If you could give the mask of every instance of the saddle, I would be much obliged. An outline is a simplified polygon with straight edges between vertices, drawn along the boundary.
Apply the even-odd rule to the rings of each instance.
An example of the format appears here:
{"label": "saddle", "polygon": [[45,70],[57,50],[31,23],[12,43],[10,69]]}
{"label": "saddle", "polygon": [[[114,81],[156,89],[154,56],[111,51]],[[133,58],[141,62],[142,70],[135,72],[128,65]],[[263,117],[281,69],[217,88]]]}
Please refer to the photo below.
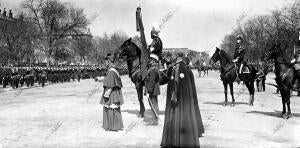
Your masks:
{"label": "saddle", "polygon": [[237,74],[241,75],[242,74],[249,74],[250,72],[250,66],[246,64],[244,64],[242,69],[240,74],[239,72],[241,64],[239,64],[239,67],[236,63],[235,66],[236,67],[237,67],[236,71],[237,69]]}

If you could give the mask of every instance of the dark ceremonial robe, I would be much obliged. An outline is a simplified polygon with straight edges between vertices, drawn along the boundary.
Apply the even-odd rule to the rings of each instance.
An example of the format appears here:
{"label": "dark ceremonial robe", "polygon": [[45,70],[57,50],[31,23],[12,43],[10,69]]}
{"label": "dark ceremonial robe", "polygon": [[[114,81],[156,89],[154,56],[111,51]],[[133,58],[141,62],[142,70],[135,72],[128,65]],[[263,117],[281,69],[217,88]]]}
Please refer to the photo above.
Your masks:
{"label": "dark ceremonial robe", "polygon": [[197,99],[195,86],[190,69],[187,67],[183,61],[179,61],[174,67],[172,71],[171,79],[168,84],[167,90],[167,94],[164,126],[161,147],[200,147],[199,142],[199,137],[204,131],[203,125],[202,123]]}
{"label": "dark ceremonial robe", "polygon": [[200,138],[204,132],[204,127],[200,111],[198,103],[198,101],[196,89],[194,78],[194,76],[190,68],[188,68],[188,72],[190,77],[190,82],[192,83],[190,83],[192,90],[194,98],[195,111],[196,115],[197,122],[198,128],[198,132]]}
{"label": "dark ceremonial robe", "polygon": [[[100,104],[104,105],[103,110],[103,128],[106,130],[116,131],[124,128],[122,119],[120,106],[124,103],[123,97],[121,89],[122,88],[122,84],[121,79],[118,72],[115,68],[110,68],[107,73],[106,77],[104,78],[103,85],[104,89],[100,102]],[[109,97],[104,97],[105,94],[108,89],[112,89],[109,95]]]}

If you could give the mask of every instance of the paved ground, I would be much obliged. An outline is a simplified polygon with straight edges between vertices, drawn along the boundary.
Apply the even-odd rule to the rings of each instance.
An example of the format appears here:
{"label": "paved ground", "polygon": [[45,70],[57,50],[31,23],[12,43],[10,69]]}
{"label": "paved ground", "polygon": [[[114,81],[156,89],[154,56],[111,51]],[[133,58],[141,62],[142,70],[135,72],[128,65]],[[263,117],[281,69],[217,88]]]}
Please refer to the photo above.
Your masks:
{"label": "paved ground", "polygon": [[[122,107],[122,113],[125,130],[118,132],[107,132],[102,129],[102,106],[98,105],[102,89],[102,84],[91,80],[84,80],[79,83],[75,82],[62,84],[49,85],[44,88],[38,87],[14,90],[8,89],[0,89],[0,148],[3,147],[118,147],[122,148],[131,147],[159,147],[162,135],[165,103],[166,91],[166,86],[161,87],[162,93],[159,97],[160,117],[163,121],[157,126],[147,125],[150,121],[149,114],[150,113],[149,106],[145,98],[145,102],[147,111],[144,119],[137,118],[138,106],[137,96],[133,85],[127,76],[123,76],[122,81],[124,85],[123,92],[125,103]],[[291,119],[285,120],[278,117],[282,108],[280,96],[274,93],[276,88],[267,85],[266,92],[259,92],[255,94],[255,100],[253,108],[247,105],[248,99],[248,93],[243,85],[235,85],[235,94],[237,105],[234,107],[223,107],[222,104],[224,100],[223,88],[217,72],[210,72],[209,77],[201,78],[195,77],[200,108],[205,128],[205,132],[204,137],[199,138],[201,147],[226,147],[230,148],[255,147],[300,147],[300,98],[295,96],[291,100],[291,104],[293,115]],[[274,75],[270,74],[266,82],[274,83]]]}

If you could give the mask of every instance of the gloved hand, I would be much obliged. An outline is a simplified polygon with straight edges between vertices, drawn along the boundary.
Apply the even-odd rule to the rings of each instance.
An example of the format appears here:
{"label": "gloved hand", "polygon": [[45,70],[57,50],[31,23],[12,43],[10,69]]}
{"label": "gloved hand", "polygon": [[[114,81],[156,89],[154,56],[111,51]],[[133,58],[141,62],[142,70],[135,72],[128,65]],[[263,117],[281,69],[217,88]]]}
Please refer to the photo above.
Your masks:
{"label": "gloved hand", "polygon": [[292,61],[291,59],[291,63],[295,63],[296,59],[295,61],[295,57]]}

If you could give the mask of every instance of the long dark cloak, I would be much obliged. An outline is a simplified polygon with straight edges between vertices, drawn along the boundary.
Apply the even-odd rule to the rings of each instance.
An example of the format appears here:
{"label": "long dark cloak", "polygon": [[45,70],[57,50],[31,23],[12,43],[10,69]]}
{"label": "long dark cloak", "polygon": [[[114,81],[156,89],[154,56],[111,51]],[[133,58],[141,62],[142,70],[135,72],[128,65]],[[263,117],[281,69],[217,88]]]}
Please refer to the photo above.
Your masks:
{"label": "long dark cloak", "polygon": [[200,112],[197,111],[198,103],[199,102],[194,99],[198,97],[195,94],[195,84],[192,84],[193,80],[191,79],[191,75],[190,71],[187,67],[184,62],[179,62],[174,68],[172,72],[172,77],[168,84],[167,90],[167,94],[165,116],[163,135],[161,145],[163,147],[200,147],[198,138],[203,128],[200,131],[201,125],[199,128],[199,122],[201,119]]}
{"label": "long dark cloak", "polygon": [[191,86],[193,95],[194,97],[194,103],[196,115],[197,122],[198,128],[198,133],[200,138],[204,132],[204,127],[200,111],[198,103],[198,101],[196,89],[194,78],[194,76],[190,68],[188,68],[188,73],[189,71],[190,77],[191,83],[189,83],[193,86]]}

